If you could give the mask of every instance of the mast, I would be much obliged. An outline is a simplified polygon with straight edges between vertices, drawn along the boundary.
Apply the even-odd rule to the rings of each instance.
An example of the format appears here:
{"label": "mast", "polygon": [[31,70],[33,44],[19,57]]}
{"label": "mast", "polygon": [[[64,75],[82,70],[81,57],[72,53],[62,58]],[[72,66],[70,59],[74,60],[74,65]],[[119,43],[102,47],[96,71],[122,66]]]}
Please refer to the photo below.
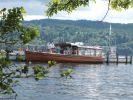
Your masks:
{"label": "mast", "polygon": [[111,37],[111,30],[112,28],[110,23],[110,30],[109,34]]}
{"label": "mast", "polygon": [[112,28],[110,23],[110,26],[108,38],[108,53],[110,53],[111,49],[111,40]]}

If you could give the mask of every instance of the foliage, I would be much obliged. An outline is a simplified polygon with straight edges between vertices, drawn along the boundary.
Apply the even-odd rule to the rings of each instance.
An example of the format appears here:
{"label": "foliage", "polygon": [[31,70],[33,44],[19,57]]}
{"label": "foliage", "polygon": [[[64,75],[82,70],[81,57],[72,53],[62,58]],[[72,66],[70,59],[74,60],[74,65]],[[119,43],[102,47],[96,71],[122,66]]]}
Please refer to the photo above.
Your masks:
{"label": "foliage", "polygon": [[25,44],[29,42],[35,38],[35,37],[39,36],[39,32],[40,33],[37,27],[25,27],[24,29],[22,28],[21,32],[23,32],[20,36],[20,40],[24,41],[23,42],[23,44]]}
{"label": "foliage", "polygon": [[10,44],[14,44],[18,42],[19,43],[23,43],[25,44],[33,39],[37,36],[38,36],[39,32],[39,29],[36,27],[28,27],[30,26],[24,27],[22,23],[23,21],[23,16],[26,12],[24,8],[22,7],[17,7],[12,9],[7,9],[5,8],[1,10],[0,11],[1,20],[0,23],[0,43]]}
{"label": "foliage", "polygon": [[14,80],[12,78],[12,75],[13,77],[15,73],[13,70],[12,72],[9,66],[11,65],[11,63],[8,59],[2,58],[0,60],[0,94],[10,94],[15,93],[15,92],[12,87],[12,85],[14,85],[18,82]]}
{"label": "foliage", "polygon": [[4,9],[0,10],[1,20],[1,24],[0,25],[1,25],[0,29],[1,33],[0,36],[3,37],[3,35],[8,34],[11,32],[12,32],[16,31],[15,32],[19,31],[19,30],[22,25],[21,23],[22,23],[23,18],[23,14],[25,14],[25,11],[23,7],[16,7],[18,8],[9,9],[3,8]]}
{"label": "foliage", "polygon": [[[15,78],[19,78],[24,77],[22,78],[34,77],[36,81],[37,80],[44,78],[47,73],[48,75],[48,70],[40,66],[36,66],[32,67],[27,65],[21,66],[21,67],[13,65],[10,61],[4,58],[0,59],[0,73],[1,71],[0,76],[0,94],[11,94],[13,93],[18,94],[14,91],[13,86],[17,85],[19,81],[15,80]],[[35,73],[30,74],[29,69],[33,69],[31,70]]]}
{"label": "foliage", "polygon": [[35,38],[39,33],[39,29],[37,27],[33,27],[23,26],[22,21],[23,23],[23,14],[24,16],[26,12],[24,8],[22,7],[14,7],[16,8],[8,9],[4,8],[1,10],[0,11],[0,43],[4,44],[6,47],[5,51],[6,51],[4,55],[6,55],[7,56],[3,56],[1,51],[0,53],[1,55],[0,58],[0,94],[10,94],[15,93],[13,87],[18,81],[15,80],[14,77],[18,76],[18,73],[24,73],[27,77],[28,70],[28,66],[23,66],[22,69],[16,68],[16,66],[9,61],[8,56],[9,58],[9,53],[11,50],[11,45],[13,45],[17,43],[21,44],[25,44]]}
{"label": "foliage", "polygon": [[56,61],[48,61],[48,63],[49,67],[50,67],[56,64]]}
{"label": "foliage", "polygon": [[27,75],[29,70],[29,66],[25,65],[21,67],[21,69],[22,73],[26,74],[27,77]]}
{"label": "foliage", "polygon": [[[89,2],[89,0],[51,0],[48,5],[49,8],[48,9],[46,12],[47,15],[51,17],[52,16],[54,15],[52,14],[57,14],[58,11],[67,11],[69,13],[76,9],[77,7],[82,6],[87,6]],[[91,0],[94,1],[96,0]]]}
{"label": "foliage", "polygon": [[[76,9],[77,8],[81,6],[89,6],[89,2],[92,1],[90,2],[95,2],[98,0],[50,0],[47,6],[48,6],[48,8],[46,12],[47,16],[51,17],[52,16],[55,14],[57,14],[58,11],[67,11],[69,13]],[[133,7],[133,1],[131,0],[107,0],[110,2],[108,2],[110,7],[113,9],[120,10],[125,9],[129,9],[127,8]]]}
{"label": "foliage", "polygon": [[133,7],[133,1],[131,0],[111,0],[110,5],[111,3],[111,8],[118,10],[127,9]]}
{"label": "foliage", "polygon": [[[76,21],[68,20],[62,20],[50,19],[46,19],[44,20],[38,20],[25,22],[25,24],[32,25],[40,26],[41,32],[39,39],[35,40],[34,43],[39,43],[39,41],[44,40],[45,40],[46,44],[48,42],[60,43],[58,42],[82,42],[86,45],[96,45],[107,46],[108,44],[108,40],[109,30],[110,24],[105,22],[94,21],[80,20]],[[118,52],[123,55],[127,54],[129,55],[133,54],[133,41],[132,43],[133,37],[133,27],[132,29],[133,24],[120,24],[112,23],[112,28],[111,41],[111,45],[115,45],[115,43],[118,47]],[[44,45],[43,42],[42,45]]]}
{"label": "foliage", "polygon": [[71,73],[72,73],[72,69],[67,69],[69,70],[63,71],[60,75],[62,76],[60,77],[65,77],[66,79],[71,78],[72,78]]}
{"label": "foliage", "polygon": [[34,67],[33,68],[34,72],[34,76],[36,80],[43,79],[44,78],[47,73],[48,75],[48,70],[47,70],[44,68],[40,66],[36,66]]}

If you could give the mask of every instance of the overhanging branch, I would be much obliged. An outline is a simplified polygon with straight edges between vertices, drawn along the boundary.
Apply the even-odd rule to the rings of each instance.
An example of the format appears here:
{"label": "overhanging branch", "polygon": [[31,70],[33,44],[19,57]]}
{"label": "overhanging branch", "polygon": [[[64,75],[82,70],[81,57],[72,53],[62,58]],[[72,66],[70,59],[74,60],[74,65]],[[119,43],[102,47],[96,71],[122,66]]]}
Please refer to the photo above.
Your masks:
{"label": "overhanging branch", "polygon": [[110,1],[112,0],[109,0],[108,4],[108,8],[105,15],[104,16],[101,21],[103,21],[107,16],[110,9]]}

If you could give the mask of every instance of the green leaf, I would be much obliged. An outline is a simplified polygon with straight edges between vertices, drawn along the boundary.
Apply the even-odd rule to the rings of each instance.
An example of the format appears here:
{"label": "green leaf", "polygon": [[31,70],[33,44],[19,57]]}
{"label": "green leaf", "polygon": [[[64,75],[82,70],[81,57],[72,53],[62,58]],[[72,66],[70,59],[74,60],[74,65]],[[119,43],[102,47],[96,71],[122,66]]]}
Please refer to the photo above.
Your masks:
{"label": "green leaf", "polygon": [[72,69],[68,69],[68,73],[71,73],[72,71]]}
{"label": "green leaf", "polygon": [[4,8],[0,11],[5,12],[6,10],[6,8]]}
{"label": "green leaf", "polygon": [[34,72],[34,76],[36,80],[38,80],[44,78],[47,73],[48,75],[48,70],[47,70],[44,68],[40,66],[34,66],[33,68]]}
{"label": "green leaf", "polygon": [[49,68],[50,67],[52,67],[50,66],[56,65],[56,61],[48,61]]}
{"label": "green leaf", "polygon": [[13,83],[13,80],[12,79],[8,79],[6,80],[10,83]]}
{"label": "green leaf", "polygon": [[39,80],[44,78],[44,74],[42,73],[37,73],[35,76],[35,78],[39,79]]}
{"label": "green leaf", "polygon": [[22,67],[22,73],[26,74],[26,72],[27,74],[29,70],[29,66],[25,65]]}
{"label": "green leaf", "polygon": [[65,77],[66,79],[70,77],[71,78],[72,78],[71,73],[72,73],[72,69],[68,69],[67,71],[63,71],[60,75],[62,76],[60,77]]}

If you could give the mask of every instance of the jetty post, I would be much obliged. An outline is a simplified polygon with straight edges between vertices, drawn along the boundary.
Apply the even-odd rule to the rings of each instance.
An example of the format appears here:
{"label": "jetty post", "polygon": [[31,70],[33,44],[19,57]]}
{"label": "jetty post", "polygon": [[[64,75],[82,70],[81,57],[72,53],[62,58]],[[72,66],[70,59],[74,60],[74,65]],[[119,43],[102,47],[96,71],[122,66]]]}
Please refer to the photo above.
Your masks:
{"label": "jetty post", "polygon": [[130,56],[130,64],[132,64],[132,56]]}
{"label": "jetty post", "polygon": [[109,53],[108,51],[106,56],[107,58],[106,59],[106,63],[109,64]]}
{"label": "jetty post", "polygon": [[120,55],[116,54],[116,62],[118,65],[119,61],[119,56]]}
{"label": "jetty post", "polygon": [[128,61],[128,56],[126,54],[125,59],[126,57],[126,62],[125,62],[127,65]]}

